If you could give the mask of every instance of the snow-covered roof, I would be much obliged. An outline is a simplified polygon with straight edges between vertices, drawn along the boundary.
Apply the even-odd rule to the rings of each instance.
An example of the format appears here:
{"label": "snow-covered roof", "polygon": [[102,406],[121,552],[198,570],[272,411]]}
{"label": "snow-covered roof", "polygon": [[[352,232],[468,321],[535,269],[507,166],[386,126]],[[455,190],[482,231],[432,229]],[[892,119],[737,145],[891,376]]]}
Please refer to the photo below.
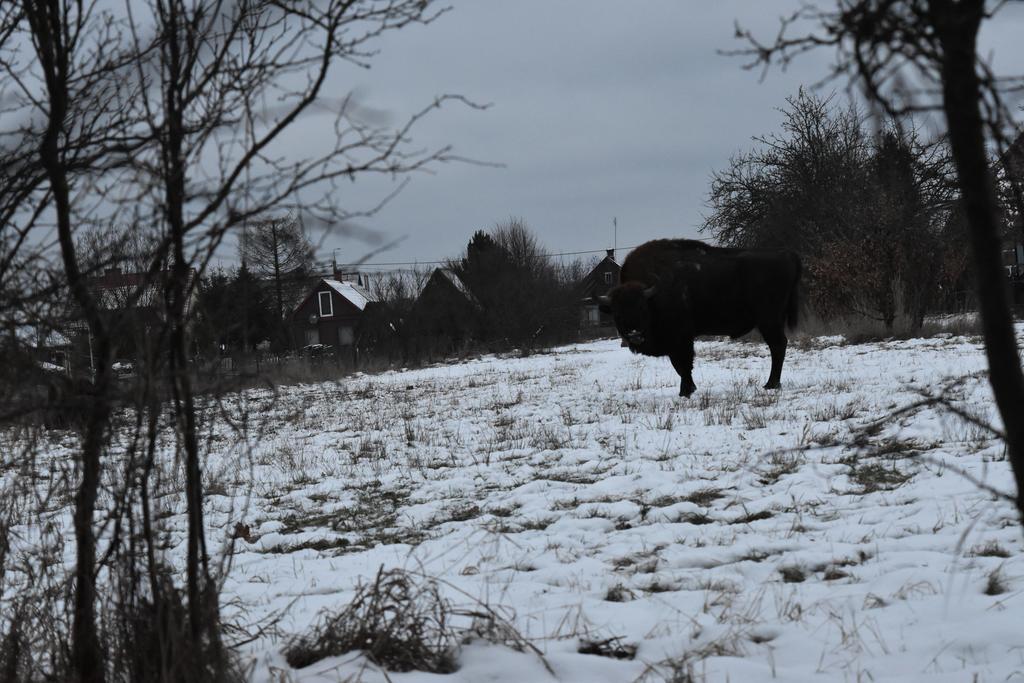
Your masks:
{"label": "snow-covered roof", "polygon": [[47,331],[36,325],[25,324],[21,324],[14,327],[14,336],[18,343],[26,346],[40,348],[57,348],[71,346],[72,344],[68,337],[58,331],[54,330]]}
{"label": "snow-covered roof", "polygon": [[[155,275],[133,272],[122,272],[117,269],[110,269],[102,275],[91,278],[90,283],[96,296],[100,307],[105,310],[119,310],[130,307],[138,309],[149,308],[159,309],[163,307],[164,287],[173,274],[171,270],[162,270]],[[190,310],[194,300],[198,295],[197,289],[193,286],[196,275],[194,268],[187,272],[188,281],[185,288],[191,292],[185,304],[187,314]]]}
{"label": "snow-covered roof", "polygon": [[477,306],[480,303],[472,292],[457,274],[455,271],[445,268],[436,268],[430,278],[425,279],[420,283],[416,294],[417,298],[421,296],[426,288],[429,282],[436,276],[445,280],[449,283],[469,301]]}
{"label": "snow-covered roof", "polygon": [[48,333],[43,342],[42,346],[48,348],[71,346],[72,344],[68,337],[58,331],[55,330]]}
{"label": "snow-covered roof", "polygon": [[324,278],[324,282],[362,312],[369,302],[374,302],[377,300],[370,293],[355,283],[336,280],[329,278]]}
{"label": "snow-covered roof", "polygon": [[459,291],[469,300],[476,303],[476,298],[459,276],[452,270],[439,267],[438,272],[444,277]]}

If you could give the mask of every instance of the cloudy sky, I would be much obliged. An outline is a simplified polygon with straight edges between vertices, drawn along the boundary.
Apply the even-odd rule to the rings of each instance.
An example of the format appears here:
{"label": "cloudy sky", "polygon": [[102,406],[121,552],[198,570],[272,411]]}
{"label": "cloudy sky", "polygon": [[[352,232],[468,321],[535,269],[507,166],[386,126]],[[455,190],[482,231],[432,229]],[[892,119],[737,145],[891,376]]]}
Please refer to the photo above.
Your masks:
{"label": "cloudy sky", "polygon": [[[752,145],[751,136],[777,131],[785,98],[826,75],[832,54],[825,50],[804,57],[787,72],[773,70],[766,75],[741,69],[742,60],[717,53],[735,47],[734,24],[737,20],[768,40],[778,30],[778,16],[796,6],[791,2],[758,3],[729,0],[706,3],[654,0],[627,3],[602,0],[453,0],[451,11],[431,26],[409,28],[385,37],[370,71],[342,68],[331,86],[341,92],[356,88],[366,104],[390,112],[397,121],[444,93],[457,93],[492,106],[484,112],[453,107],[437,112],[416,131],[415,142],[425,148],[449,143],[463,156],[503,165],[499,168],[454,163],[436,167],[433,175],[419,175],[377,215],[358,223],[388,239],[407,237],[401,244],[371,262],[431,261],[457,255],[473,232],[515,216],[523,218],[552,253],[603,249],[613,245],[613,219],[617,219],[619,249],[660,236],[698,236],[711,171],[725,167],[731,155]],[[1017,8],[986,33],[986,44],[1018,65],[1024,53],[1015,36],[1024,35],[1023,12]],[[350,263],[374,247],[340,235],[327,235],[318,256]],[[352,185],[340,199],[355,209],[371,205],[390,188],[378,181]],[[826,87],[846,97],[844,82]]]}

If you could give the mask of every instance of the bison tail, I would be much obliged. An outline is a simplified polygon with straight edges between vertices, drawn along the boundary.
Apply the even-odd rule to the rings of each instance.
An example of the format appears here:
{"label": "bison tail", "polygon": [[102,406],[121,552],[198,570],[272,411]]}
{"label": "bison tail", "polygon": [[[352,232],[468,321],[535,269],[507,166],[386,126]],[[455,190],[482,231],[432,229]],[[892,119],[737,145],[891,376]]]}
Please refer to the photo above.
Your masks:
{"label": "bison tail", "polygon": [[794,254],[793,258],[795,265],[795,270],[792,287],[790,293],[787,306],[786,319],[786,324],[789,329],[797,328],[801,306],[801,277],[802,265],[799,256]]}

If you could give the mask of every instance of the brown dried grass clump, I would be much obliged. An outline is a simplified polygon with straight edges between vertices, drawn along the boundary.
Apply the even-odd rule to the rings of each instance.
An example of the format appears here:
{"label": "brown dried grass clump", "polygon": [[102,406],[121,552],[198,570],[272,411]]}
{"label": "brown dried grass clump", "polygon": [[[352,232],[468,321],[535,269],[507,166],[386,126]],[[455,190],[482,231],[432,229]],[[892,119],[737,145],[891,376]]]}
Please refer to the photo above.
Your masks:
{"label": "brown dried grass clump", "polygon": [[304,668],[324,658],[360,650],[373,662],[388,670],[402,672],[416,670],[437,673],[453,673],[457,668],[456,655],[458,647],[457,631],[448,623],[453,611],[450,603],[442,597],[437,582],[430,579],[417,581],[416,577],[401,569],[385,570],[381,567],[372,583],[358,585],[355,596],[345,609],[337,614],[324,616],[311,633],[292,640],[284,650],[286,661],[294,668]]}

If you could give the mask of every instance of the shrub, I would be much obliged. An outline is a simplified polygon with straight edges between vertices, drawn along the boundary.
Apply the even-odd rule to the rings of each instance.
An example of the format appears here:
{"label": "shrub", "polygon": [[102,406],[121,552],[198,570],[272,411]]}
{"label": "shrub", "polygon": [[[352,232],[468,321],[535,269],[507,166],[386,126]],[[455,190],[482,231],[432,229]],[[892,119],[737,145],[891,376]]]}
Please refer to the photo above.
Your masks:
{"label": "shrub", "polygon": [[402,569],[385,570],[381,568],[372,582],[357,587],[355,598],[338,614],[324,616],[310,634],[293,639],[285,648],[286,661],[294,668],[303,668],[327,657],[339,655],[361,649],[371,661],[389,670],[403,672],[416,670],[437,673],[450,673],[456,671],[457,634],[448,621],[453,610],[450,603],[442,597],[437,582],[429,579],[420,581]]}

